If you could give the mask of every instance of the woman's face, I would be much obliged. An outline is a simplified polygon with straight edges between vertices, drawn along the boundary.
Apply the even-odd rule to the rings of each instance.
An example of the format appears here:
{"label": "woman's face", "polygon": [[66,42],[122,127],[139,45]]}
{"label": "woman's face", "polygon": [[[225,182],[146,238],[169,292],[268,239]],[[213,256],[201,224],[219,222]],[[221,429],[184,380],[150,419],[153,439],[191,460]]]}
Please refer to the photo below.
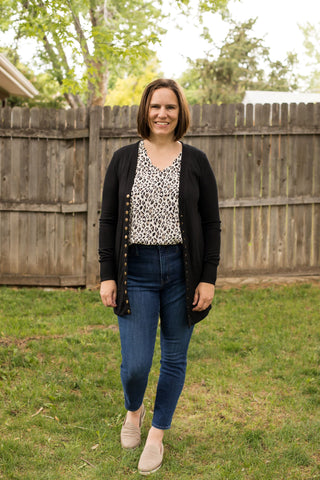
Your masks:
{"label": "woman's face", "polygon": [[151,98],[148,115],[148,119],[150,130],[150,138],[159,136],[162,137],[167,137],[171,139],[174,137],[174,132],[178,122],[179,114],[179,107],[178,100],[175,93],[170,88],[160,88],[155,90]]}

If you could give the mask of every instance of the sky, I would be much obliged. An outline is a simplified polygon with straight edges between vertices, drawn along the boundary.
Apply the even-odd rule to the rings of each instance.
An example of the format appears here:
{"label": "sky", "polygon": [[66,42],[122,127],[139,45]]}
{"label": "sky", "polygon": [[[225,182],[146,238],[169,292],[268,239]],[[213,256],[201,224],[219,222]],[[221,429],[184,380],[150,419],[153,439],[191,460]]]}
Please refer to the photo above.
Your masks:
{"label": "sky", "polygon": [[[308,22],[315,24],[320,24],[320,0],[229,0],[229,9],[234,20],[239,21],[244,21],[250,18],[257,18],[253,33],[259,38],[263,38],[265,46],[269,47],[272,61],[285,61],[288,51],[292,51],[298,54],[299,62],[303,65],[308,61],[304,54],[303,41],[303,35],[299,28],[298,23],[304,25]],[[210,48],[200,36],[202,30],[194,17],[186,18],[185,16],[172,14],[170,18],[165,20],[164,26],[169,32],[162,38],[161,45],[156,48],[157,53],[164,76],[178,78],[188,66],[187,59],[203,58]],[[220,14],[206,14],[204,21],[216,43],[221,45],[228,31],[229,27],[221,18]],[[34,49],[26,41],[23,56],[29,62]],[[304,74],[308,70],[304,67],[299,73]],[[196,4],[199,0],[191,0],[191,3]],[[180,29],[176,28],[178,23]]]}
{"label": "sky", "polygon": [[[320,23],[320,0],[230,0],[229,9],[233,18],[237,21],[244,21],[250,18],[258,18],[254,30],[255,35],[264,39],[264,44],[269,47],[272,60],[285,61],[287,52],[294,51],[302,63],[306,60],[303,45],[303,35],[297,24],[304,25],[308,22],[315,24]],[[176,20],[165,24],[169,30],[157,51],[158,56],[161,62],[163,72],[166,77],[178,77],[187,67],[187,57],[194,59],[203,57],[209,49],[206,43],[200,36],[201,31],[194,19],[186,20],[181,16],[179,20],[184,27],[179,30],[174,27]],[[228,27],[221,19],[220,14],[208,14],[205,18],[205,23],[214,39],[217,43],[221,43],[227,34]]]}

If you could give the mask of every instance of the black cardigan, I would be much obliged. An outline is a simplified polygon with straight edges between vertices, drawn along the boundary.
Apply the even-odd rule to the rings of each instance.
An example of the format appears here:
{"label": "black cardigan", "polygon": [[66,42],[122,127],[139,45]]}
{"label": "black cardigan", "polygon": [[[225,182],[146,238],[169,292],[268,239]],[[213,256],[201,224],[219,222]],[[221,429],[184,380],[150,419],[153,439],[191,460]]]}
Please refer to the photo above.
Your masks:
{"label": "black cardigan", "polygon": [[[211,306],[202,312],[192,312],[192,305],[195,289],[199,282],[204,282],[215,284],[220,251],[220,222],[216,181],[206,155],[202,151],[183,143],[179,192],[179,206],[180,224],[183,241],[183,251],[185,268],[187,311],[189,325],[195,324],[207,316]],[[101,281],[110,280],[115,280],[117,284],[117,306],[113,311],[118,315],[131,314],[130,307],[126,286],[129,219],[131,192],[134,180],[137,162],[139,142],[123,147],[115,152],[107,170],[104,183],[99,235],[99,250],[100,272]]]}

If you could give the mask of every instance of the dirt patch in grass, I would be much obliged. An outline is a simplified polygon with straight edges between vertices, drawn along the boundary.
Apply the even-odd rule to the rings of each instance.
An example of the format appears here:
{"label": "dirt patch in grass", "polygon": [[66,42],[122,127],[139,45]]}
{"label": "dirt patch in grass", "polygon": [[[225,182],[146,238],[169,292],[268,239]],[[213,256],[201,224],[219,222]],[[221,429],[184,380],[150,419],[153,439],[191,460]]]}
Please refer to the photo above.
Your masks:
{"label": "dirt patch in grass", "polygon": [[269,276],[254,276],[232,277],[218,277],[216,284],[217,288],[225,290],[232,288],[240,288],[245,286],[251,288],[260,288],[264,286],[281,285],[311,284],[315,286],[320,286],[320,275],[302,275],[298,276],[284,275],[271,275]]}
{"label": "dirt patch in grass", "polygon": [[[59,339],[63,338],[70,337],[70,334],[66,333],[67,334],[43,335],[38,335],[21,338],[19,339],[11,337],[4,337],[0,339],[0,346],[4,347],[8,347],[12,345],[19,347],[25,347],[29,343],[33,341],[40,341],[48,339]],[[76,333],[76,335],[87,335],[91,334],[91,332],[99,330],[111,330],[114,332],[118,332],[119,329],[117,325],[89,325],[84,328],[79,329]]]}

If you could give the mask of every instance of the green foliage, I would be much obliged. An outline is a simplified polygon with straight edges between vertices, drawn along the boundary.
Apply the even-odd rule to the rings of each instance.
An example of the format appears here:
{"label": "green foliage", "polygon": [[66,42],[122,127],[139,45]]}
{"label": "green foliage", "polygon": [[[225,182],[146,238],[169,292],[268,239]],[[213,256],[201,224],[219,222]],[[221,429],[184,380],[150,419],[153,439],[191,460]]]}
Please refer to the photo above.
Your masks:
{"label": "green foliage", "polygon": [[306,77],[302,77],[307,84],[307,90],[314,92],[320,92],[320,30],[320,23],[317,25],[312,25],[310,22],[305,25],[299,27],[303,33],[304,37],[304,45],[306,54],[309,59],[309,65],[312,69],[311,73]]}
{"label": "green foliage", "polygon": [[[189,60],[190,68],[181,76],[180,81],[185,88],[187,97],[190,103],[234,103],[241,102],[246,90],[291,90],[297,88],[296,79],[292,73],[296,60],[294,54],[289,54],[286,63],[270,61],[269,50],[264,44],[262,39],[254,37],[252,32],[256,19],[251,19],[239,24],[230,20],[232,26],[227,35],[222,45],[218,50],[218,55],[211,54],[204,58],[200,58],[194,61]],[[203,36],[215,46],[209,30],[205,29]]]}
{"label": "green foliage", "polygon": [[229,0],[199,0],[195,2],[191,0],[176,0],[170,4],[176,4],[180,10],[187,16],[188,16],[193,6],[193,10],[196,17],[195,20],[202,24],[203,19],[203,15],[210,12],[214,13],[218,12],[224,17],[229,15],[228,6]]}
{"label": "green foliage", "polygon": [[84,104],[103,104],[107,92],[108,78],[111,70],[119,63],[130,71],[137,63],[143,63],[151,53],[150,47],[157,42],[163,30],[158,23],[163,17],[161,10],[161,0],[157,2],[136,0],[111,0],[107,2],[100,0],[70,0],[66,2],[61,0],[48,0],[39,2],[34,0],[8,0],[2,6],[2,15],[0,21],[0,29],[5,32],[9,27],[15,29],[16,41],[21,42],[26,38],[32,38],[37,46],[35,61],[47,66],[47,72],[58,82],[61,92],[72,106],[78,106]]}
{"label": "green foliage", "polygon": [[153,80],[162,76],[160,70],[159,63],[156,58],[155,60],[147,64],[143,72],[139,72],[135,75],[130,75],[124,78],[118,78],[114,87],[107,95],[105,104],[113,106],[118,105],[122,106],[127,105],[138,105],[140,102],[141,96],[145,86]]}
{"label": "green foliage", "polygon": [[[61,106],[62,96],[71,107],[87,105],[104,105],[108,89],[114,89],[117,80],[130,78],[139,76],[141,71],[154,56],[153,47],[160,39],[165,30],[161,25],[161,21],[169,14],[169,8],[189,14],[190,0],[170,0],[166,2],[159,0],[69,0],[2,0],[0,7],[0,31],[5,32],[10,30],[15,32],[14,47],[15,49],[27,39],[33,39],[35,47],[34,66],[46,73],[50,88],[44,88],[43,78],[38,78],[38,87],[43,97],[50,96],[46,103],[40,96],[36,104]],[[200,22],[202,14],[208,11],[225,11],[228,0],[211,0],[207,2],[199,0],[196,4],[197,15]],[[18,99],[10,99],[11,104],[27,104]],[[50,95],[55,81],[56,94]]]}

